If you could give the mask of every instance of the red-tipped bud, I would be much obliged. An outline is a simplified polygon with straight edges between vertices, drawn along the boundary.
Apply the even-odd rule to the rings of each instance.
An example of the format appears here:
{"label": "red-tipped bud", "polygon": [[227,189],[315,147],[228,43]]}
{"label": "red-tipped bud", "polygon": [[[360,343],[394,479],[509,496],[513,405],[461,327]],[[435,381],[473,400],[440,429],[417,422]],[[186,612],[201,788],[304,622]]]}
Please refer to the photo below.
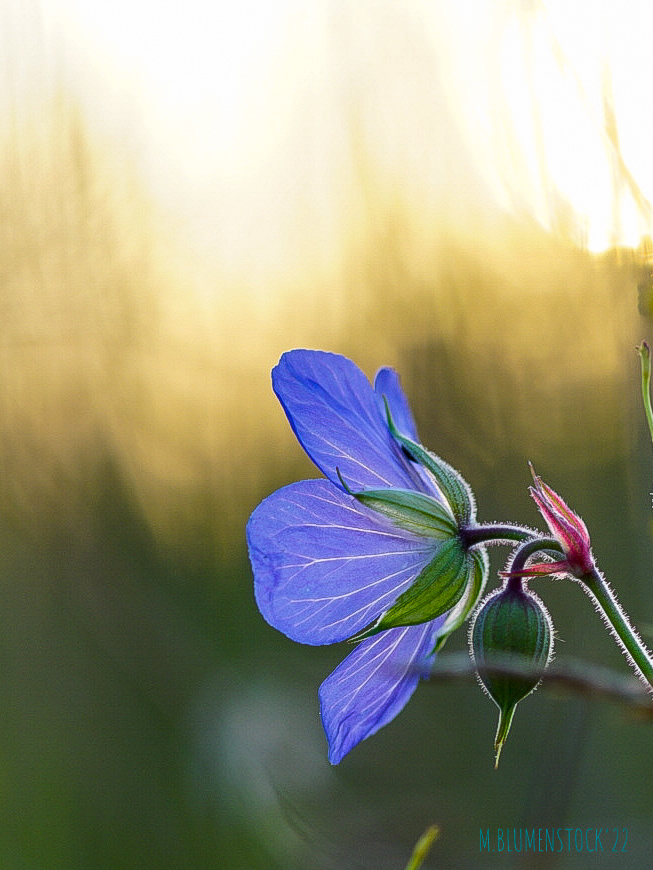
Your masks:
{"label": "red-tipped bud", "polygon": [[561,546],[564,556],[563,560],[535,565],[530,565],[521,575],[538,574],[570,573],[575,577],[580,578],[592,573],[595,569],[589,534],[584,522],[576,513],[572,511],[560,496],[537,476],[531,466],[534,484],[529,490],[553,536]]}

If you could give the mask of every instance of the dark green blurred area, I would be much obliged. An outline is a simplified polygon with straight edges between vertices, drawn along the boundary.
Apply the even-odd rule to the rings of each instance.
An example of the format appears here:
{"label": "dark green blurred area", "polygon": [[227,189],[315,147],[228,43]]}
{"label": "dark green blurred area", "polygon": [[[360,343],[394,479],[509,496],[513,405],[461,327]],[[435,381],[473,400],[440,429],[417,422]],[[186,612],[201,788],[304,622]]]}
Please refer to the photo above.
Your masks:
{"label": "dark green blurred area", "polygon": [[[608,703],[541,691],[521,705],[497,773],[493,769],[494,708],[473,682],[452,686],[422,684],[403,715],[331,769],[317,710],[317,687],[348,649],[298,647],[265,625],[255,609],[244,539],[245,519],[261,498],[294,479],[313,475],[271,394],[268,371],[285,348],[306,345],[348,353],[371,375],[381,364],[395,364],[414,407],[423,442],[461,470],[476,492],[481,519],[539,524],[528,490],[528,461],[586,519],[597,558],[634,621],[653,642],[653,604],[650,591],[653,454],[640,406],[637,344],[651,332],[645,268],[633,251],[593,256],[535,227],[489,212],[475,216],[469,239],[436,224],[420,243],[407,208],[371,197],[368,220],[348,247],[339,285],[321,285],[309,275],[261,313],[256,299],[216,280],[222,304],[199,313],[168,261],[144,193],[128,180],[118,189],[86,138],[79,118],[67,109],[52,128],[59,132],[31,153],[15,141],[5,148],[2,188],[0,466],[0,868],[231,868],[235,870],[402,869],[424,827],[435,822],[442,831],[425,868],[581,868],[598,866],[588,853],[532,856],[479,855],[479,828],[534,827],[628,828],[628,855],[603,855],[601,866],[648,868],[653,847],[651,725]],[[550,607],[556,625],[558,658],[578,655],[627,673],[627,666],[578,586],[541,580],[532,585]],[[464,631],[447,649],[465,649]]]}

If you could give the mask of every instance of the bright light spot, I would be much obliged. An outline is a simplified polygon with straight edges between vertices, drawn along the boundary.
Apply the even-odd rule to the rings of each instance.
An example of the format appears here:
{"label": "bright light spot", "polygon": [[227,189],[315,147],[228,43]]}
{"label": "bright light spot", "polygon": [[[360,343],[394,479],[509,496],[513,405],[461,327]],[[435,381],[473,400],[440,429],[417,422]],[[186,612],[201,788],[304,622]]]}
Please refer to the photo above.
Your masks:
{"label": "bright light spot", "polygon": [[[116,0],[88,3],[83,0],[60,0],[68,15],[64,27],[75,48],[103,82],[113,82],[116,97],[130,103],[153,146],[168,149],[190,182],[207,172],[207,168],[244,174],[249,163],[262,158],[257,126],[269,125],[273,113],[280,129],[287,120],[277,87],[284,74],[284,56],[291,18],[297,14],[294,0],[223,2],[208,3],[203,0],[187,0],[183,4],[150,0]],[[106,106],[98,105],[95,112],[106,112]]]}
{"label": "bright light spot", "polygon": [[293,233],[305,233],[307,214],[318,235],[344,233],[343,188],[354,185],[356,136],[368,151],[364,158],[419,197],[416,208],[449,210],[457,191],[480,200],[490,190],[498,207],[526,215],[596,251],[614,244],[636,245],[651,229],[653,112],[649,110],[653,63],[649,43],[653,27],[651,0],[593,0],[477,1],[473,4],[379,1],[356,4],[294,0],[188,0],[183,4],[162,0],[41,0],[58,26],[71,81],[82,95],[89,117],[116,130],[123,147],[137,154],[158,195],[226,260],[250,257],[254,243],[261,262],[285,261],[294,245]]}
{"label": "bright light spot", "polygon": [[653,15],[647,2],[626,5],[580,1],[572,4],[549,0],[514,18],[507,26],[502,47],[504,86],[521,165],[527,169],[519,178],[509,180],[516,197],[525,194],[531,211],[546,228],[569,231],[595,252],[617,243],[636,247],[643,235],[651,235],[650,197],[653,193],[649,151],[641,125],[645,83],[650,79],[653,64],[643,44],[639,52],[635,33],[650,33]]}
{"label": "bright light spot", "polygon": [[653,58],[649,44],[653,26],[653,7],[648,0],[634,0],[624,5],[611,0],[533,0],[519,3],[478,0],[471,15],[468,4],[424,4],[424,14],[448,84],[448,98],[477,167],[501,206],[534,218],[549,230],[564,233],[595,252],[615,244],[637,246],[642,236],[651,233],[650,202],[653,198],[653,163],[649,155],[653,132],[653,113],[647,110],[653,78]]}

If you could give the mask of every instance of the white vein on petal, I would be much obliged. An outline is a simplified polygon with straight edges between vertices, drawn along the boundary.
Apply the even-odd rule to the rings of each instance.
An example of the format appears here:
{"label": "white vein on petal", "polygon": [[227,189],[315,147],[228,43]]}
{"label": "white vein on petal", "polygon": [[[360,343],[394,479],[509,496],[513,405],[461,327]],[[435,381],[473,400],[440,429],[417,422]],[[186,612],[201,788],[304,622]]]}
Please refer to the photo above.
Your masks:
{"label": "white vein on petal", "polygon": [[[399,595],[405,588],[412,578],[406,578],[382,595],[373,601],[368,601],[357,609],[351,612],[346,616],[328,623],[324,623],[317,627],[317,631],[324,631],[338,625],[354,619],[360,614],[371,610],[378,616],[382,607],[379,602]],[[295,621],[294,625],[302,625],[326,610],[330,604],[339,599],[346,598],[355,593],[349,593],[342,596],[335,596],[331,598],[322,598],[300,599],[286,598],[288,605],[302,603],[316,603],[321,601],[325,602],[323,606],[305,618]],[[403,569],[386,576],[377,582],[383,582],[408,571],[410,569]],[[362,588],[357,591],[361,592],[377,583]],[[301,614],[301,608],[297,613],[298,618]]]}
{"label": "white vein on petal", "polygon": [[[375,415],[371,416],[368,409],[362,403],[356,391],[351,388],[345,392],[341,380],[341,373],[329,368],[334,382],[340,393],[330,393],[315,378],[311,378],[312,383],[325,395],[336,401],[327,402],[315,393],[310,393],[310,400],[296,401],[296,408],[302,411],[305,419],[311,417],[311,409],[317,406],[326,407],[341,424],[344,431],[353,431],[358,441],[363,437],[386,462],[390,457],[395,461],[398,471],[410,479],[406,468],[402,466],[397,456],[387,456],[388,447],[383,438],[384,431],[381,417],[377,417],[378,409],[374,403]],[[374,476],[378,480],[389,486],[394,485],[375,470],[364,464],[362,460],[354,457],[327,439],[325,435],[302,423],[302,427],[318,442],[330,449],[326,452],[332,459],[345,458]],[[365,425],[367,432],[362,437],[360,431],[352,422],[352,416]],[[366,380],[371,392],[371,398],[375,399],[374,388]],[[290,411],[291,417],[296,421],[300,415]],[[355,399],[357,408],[352,407],[351,398]],[[280,396],[285,407],[287,402]],[[296,375],[288,373],[297,381]]]}
{"label": "white vein on petal", "polygon": [[[281,610],[291,610],[294,614],[293,624],[297,626],[302,625],[315,619],[337,601],[345,600],[365,591],[402,574],[408,574],[400,582],[373,600],[367,600],[356,609],[333,621],[315,626],[316,633],[320,634],[337,625],[353,621],[362,613],[370,612],[370,619],[377,617],[387,605],[394,601],[399,594],[404,590],[417,575],[422,568],[418,565],[413,565],[387,575],[366,586],[350,592],[335,596],[319,598],[295,598],[288,596],[279,595],[279,605],[275,609],[277,613]],[[311,603],[315,604],[319,602],[325,603],[304,618],[300,618],[302,613]]]}
{"label": "white vein on petal", "polygon": [[[285,550],[286,557],[295,557],[296,563],[284,561],[282,568],[285,575],[277,590],[272,609],[286,620],[292,615],[293,625],[298,626],[318,621],[321,614],[349,599],[364,596],[377,587],[395,578],[401,578],[394,585],[372,600],[361,602],[356,610],[323,624],[313,626],[317,637],[336,626],[354,622],[369,613],[368,621],[377,617],[414,579],[433,556],[437,548],[432,542],[427,546],[424,539],[405,530],[398,530],[387,520],[362,507],[352,498],[347,498],[339,491],[331,498],[323,491],[302,495],[300,499],[285,497],[288,509],[297,509],[301,514],[308,515],[308,521],[299,521],[279,530],[276,534],[282,534],[291,527],[295,533],[304,529],[336,529],[360,538],[359,547],[367,535],[369,544],[401,542],[403,547],[365,553],[329,555],[317,558],[303,552]],[[358,562],[367,567],[361,567],[361,572],[372,573],[374,560],[383,560],[405,557],[404,564],[364,585],[330,595],[297,596],[284,589],[288,584],[300,582],[301,573],[309,572],[317,566],[332,564],[332,569],[314,581],[317,585],[328,584],[330,577]],[[329,505],[339,511],[347,511],[361,523],[356,525],[332,524],[321,519],[320,504]],[[310,610],[311,606],[324,602],[318,609]],[[333,486],[325,480],[324,487]],[[319,521],[310,523],[311,517]],[[306,610],[311,611],[302,618]]]}
{"label": "white vein on petal", "polygon": [[[359,684],[355,691],[349,694],[346,705],[338,711],[339,726],[341,727],[347,714],[357,697],[370,680],[377,675],[404,639],[409,631],[414,631],[416,627],[406,627],[398,636],[390,647],[377,653],[371,660],[362,657],[353,669],[353,662],[342,675],[338,675],[335,685],[346,687],[345,684],[354,677],[360,671],[370,667],[377,659],[381,659],[380,664],[371,671],[363,682]],[[396,689],[398,685],[410,670],[414,661],[418,657],[423,640],[432,627],[432,622],[424,625],[419,637],[415,641],[415,647],[409,658],[399,663],[401,671],[394,680],[390,681],[386,691],[381,697],[377,696],[357,713],[361,716],[372,707],[376,707],[382,710],[386,700]],[[382,634],[370,646],[365,652],[364,657],[369,654],[377,644],[388,639]]]}

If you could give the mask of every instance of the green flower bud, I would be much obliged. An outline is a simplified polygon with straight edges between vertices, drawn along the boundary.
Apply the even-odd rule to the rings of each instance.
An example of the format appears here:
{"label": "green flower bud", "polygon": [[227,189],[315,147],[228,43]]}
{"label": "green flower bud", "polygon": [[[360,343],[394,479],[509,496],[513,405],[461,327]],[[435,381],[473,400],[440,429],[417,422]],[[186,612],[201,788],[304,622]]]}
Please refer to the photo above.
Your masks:
{"label": "green flower bud", "polygon": [[495,740],[495,766],[497,768],[502,747],[507,737],[517,704],[535,689],[540,681],[542,672],[550,661],[553,649],[551,620],[545,607],[538,597],[523,587],[521,580],[511,577],[504,586],[487,597],[477,612],[470,633],[471,650],[482,686],[500,709],[499,722]]}

